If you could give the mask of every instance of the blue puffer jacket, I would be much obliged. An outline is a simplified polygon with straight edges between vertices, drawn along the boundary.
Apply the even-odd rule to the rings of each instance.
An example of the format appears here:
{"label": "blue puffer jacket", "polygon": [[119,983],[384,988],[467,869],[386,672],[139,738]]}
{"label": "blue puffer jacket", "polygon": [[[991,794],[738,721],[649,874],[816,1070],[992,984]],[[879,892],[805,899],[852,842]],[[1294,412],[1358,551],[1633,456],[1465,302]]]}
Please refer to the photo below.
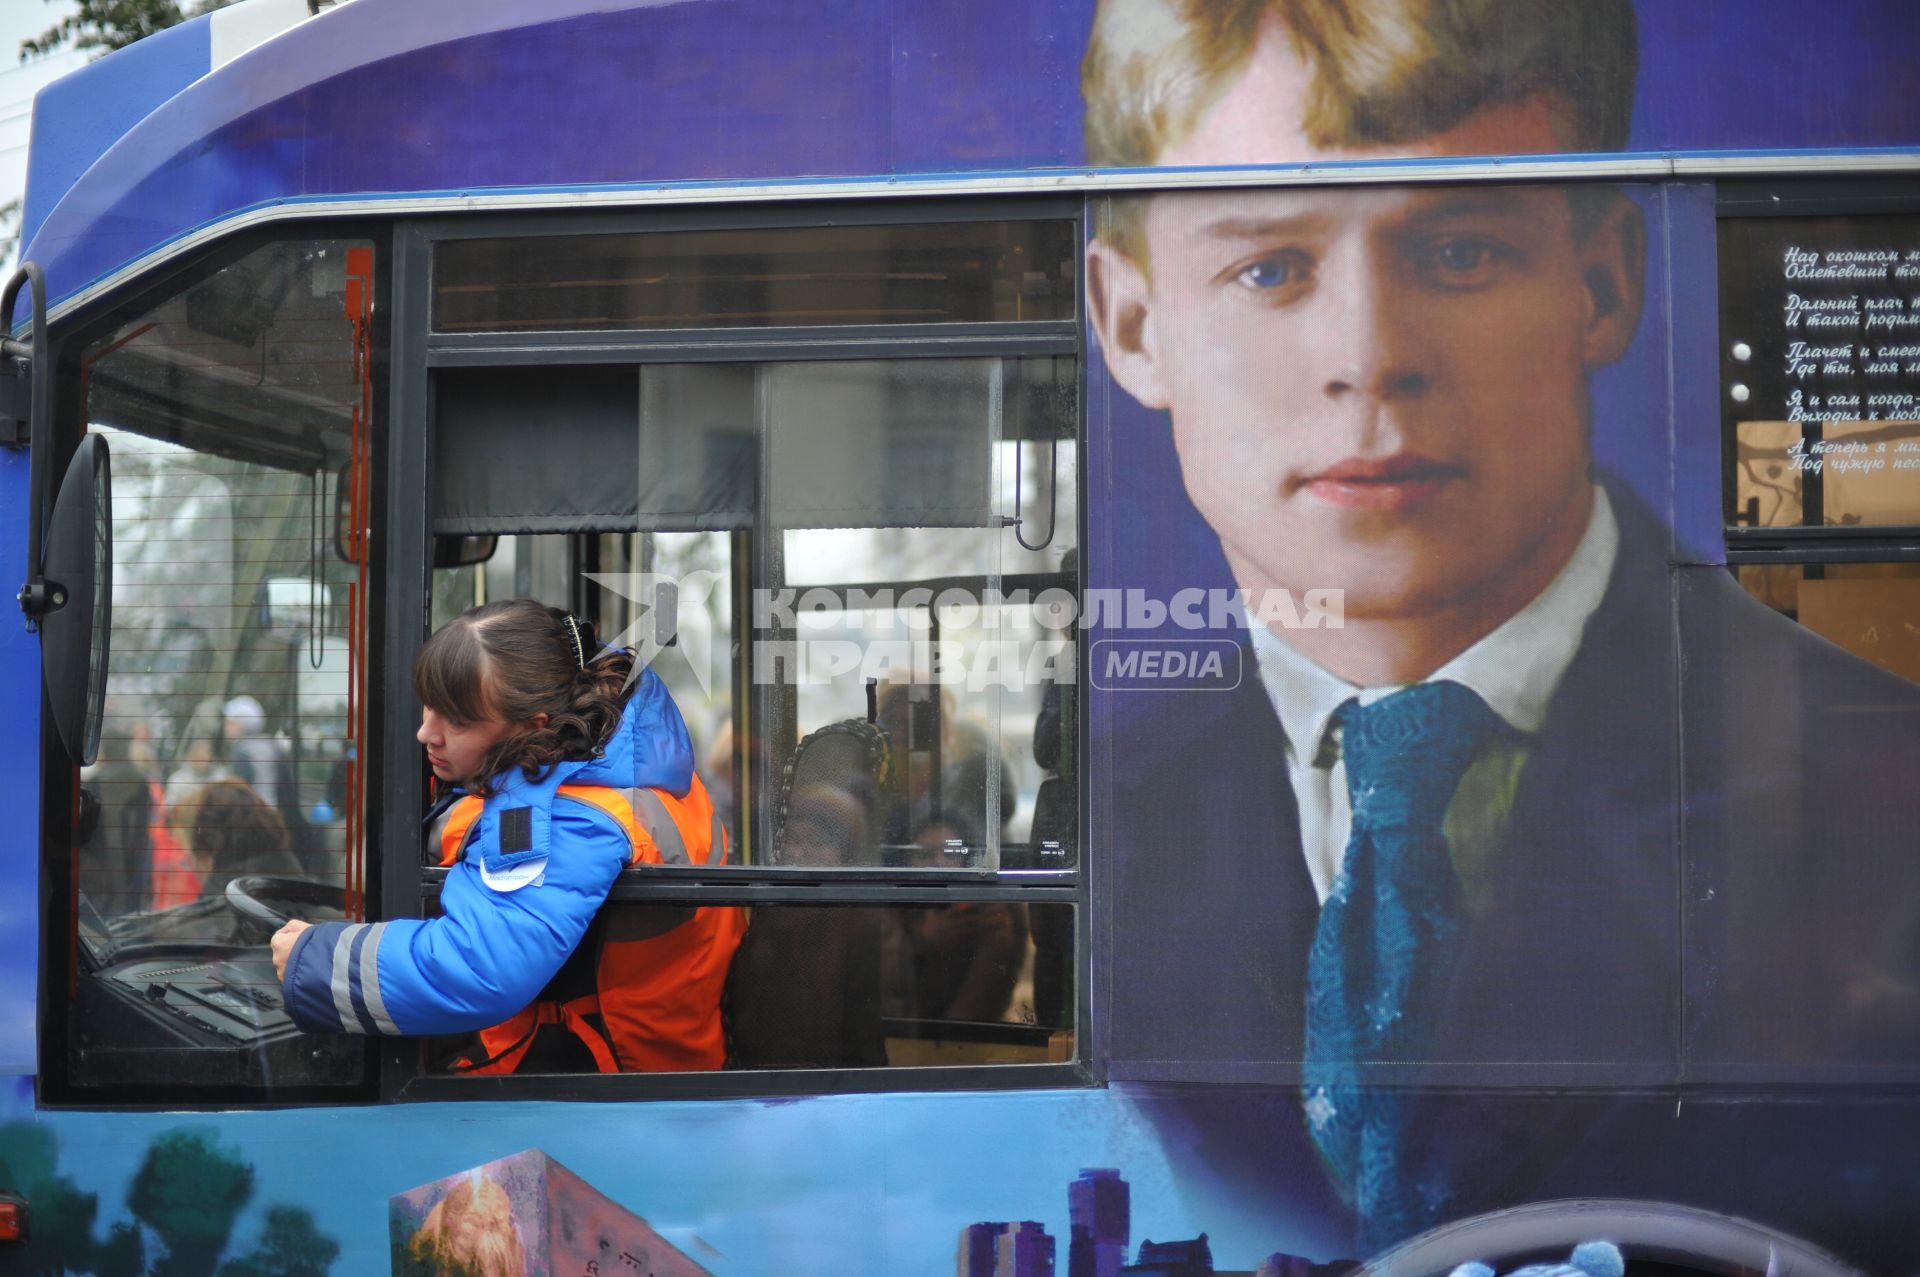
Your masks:
{"label": "blue puffer jacket", "polygon": [[661,680],[645,670],[613,737],[596,759],[563,763],[532,783],[517,768],[500,780],[443,887],[441,917],[369,923],[325,923],[300,933],[289,958],[282,990],[289,1015],[300,1028],[314,1032],[431,1035],[473,1031],[502,1022],[532,1002],[575,949],[634,848],[617,819],[590,804],[555,795],[561,784],[654,788],[685,797],[693,781],[692,748],[684,722]]}

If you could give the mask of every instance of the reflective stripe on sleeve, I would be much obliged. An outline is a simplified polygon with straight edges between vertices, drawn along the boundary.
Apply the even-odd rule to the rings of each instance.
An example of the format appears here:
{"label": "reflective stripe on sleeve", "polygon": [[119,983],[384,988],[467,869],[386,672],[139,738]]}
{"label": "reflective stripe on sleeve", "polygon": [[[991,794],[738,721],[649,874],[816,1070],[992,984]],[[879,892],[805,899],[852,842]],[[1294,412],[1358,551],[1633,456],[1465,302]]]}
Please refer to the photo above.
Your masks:
{"label": "reflective stripe on sleeve", "polygon": [[366,1009],[372,1021],[374,1033],[398,1037],[402,1032],[386,1012],[379,982],[378,954],[388,923],[371,924],[360,958],[360,985]]}
{"label": "reflective stripe on sleeve", "polygon": [[354,1008],[354,1000],[350,986],[353,969],[352,954],[355,943],[365,932],[369,924],[357,924],[343,928],[335,943],[332,955],[330,984],[335,1010],[338,1014],[343,1032],[364,1034],[369,1030]]}
{"label": "reflective stripe on sleeve", "polygon": [[334,1007],[344,1033],[400,1036],[402,1031],[387,1013],[379,987],[378,951],[388,923],[354,924],[343,928],[334,943],[331,958],[330,987]]}

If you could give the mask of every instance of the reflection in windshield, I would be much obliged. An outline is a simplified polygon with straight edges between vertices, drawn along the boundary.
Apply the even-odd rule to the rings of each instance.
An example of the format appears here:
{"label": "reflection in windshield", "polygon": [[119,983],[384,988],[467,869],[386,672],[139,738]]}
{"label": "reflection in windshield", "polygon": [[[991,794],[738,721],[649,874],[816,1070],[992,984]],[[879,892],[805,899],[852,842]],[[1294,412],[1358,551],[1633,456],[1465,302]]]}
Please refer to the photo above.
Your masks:
{"label": "reflection in windshield", "polygon": [[[265,943],[270,912],[236,910],[228,887],[262,878],[289,884],[285,911],[318,918],[351,913],[363,874],[357,774],[361,635],[365,625],[365,477],[371,442],[371,249],[348,240],[273,243],[196,280],[91,342],[81,359],[86,429],[107,438],[115,462],[111,520],[116,562],[106,708],[98,763],[84,770],[73,860],[83,972],[67,1023],[69,1080],[80,1085],[258,1085],[280,1080],[262,1052],[281,1041],[291,1062],[299,1035],[285,1022]],[[325,1048],[295,1071],[306,1082],[358,1082],[361,1053]]]}

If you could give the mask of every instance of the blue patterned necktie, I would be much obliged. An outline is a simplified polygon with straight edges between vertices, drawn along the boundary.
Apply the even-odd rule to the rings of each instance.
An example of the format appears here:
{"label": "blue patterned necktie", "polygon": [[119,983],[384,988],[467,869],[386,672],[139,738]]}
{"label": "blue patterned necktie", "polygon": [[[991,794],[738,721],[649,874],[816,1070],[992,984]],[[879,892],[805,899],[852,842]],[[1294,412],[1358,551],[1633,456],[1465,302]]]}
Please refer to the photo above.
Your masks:
{"label": "blue patterned necktie", "polygon": [[1466,769],[1501,722],[1475,691],[1445,681],[1412,686],[1364,707],[1350,699],[1336,711],[1352,807],[1351,832],[1341,872],[1322,908],[1310,954],[1303,1094],[1309,1128],[1339,1186],[1360,1214],[1364,1234],[1376,1241],[1398,1240],[1439,1220],[1450,1207],[1449,1186],[1439,1168],[1416,1166],[1407,1153],[1407,1096],[1396,1088],[1365,1089],[1367,1064],[1428,1059],[1464,925],[1465,904],[1443,831],[1444,815]]}

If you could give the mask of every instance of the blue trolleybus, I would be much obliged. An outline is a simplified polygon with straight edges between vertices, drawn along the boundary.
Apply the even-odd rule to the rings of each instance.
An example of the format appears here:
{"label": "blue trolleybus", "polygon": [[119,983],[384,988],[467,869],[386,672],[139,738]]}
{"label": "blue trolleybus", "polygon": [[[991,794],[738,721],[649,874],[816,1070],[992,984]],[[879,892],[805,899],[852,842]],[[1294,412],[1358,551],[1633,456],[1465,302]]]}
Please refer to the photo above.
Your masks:
{"label": "blue trolleybus", "polygon": [[[0,805],[11,817],[0,895],[0,1273],[129,1275],[1118,1274],[1908,1274],[1920,1268],[1920,15],[1907,0],[981,0],[961,6],[898,0],[241,0],[92,62],[37,97],[19,267],[0,305],[0,531],[20,577],[18,623],[0,626]],[[720,835],[700,854],[666,808],[619,798],[635,854],[560,971],[535,970],[543,995],[431,1037],[398,1033],[381,981],[462,923],[441,895],[553,891],[540,868],[506,875],[446,815],[422,746],[412,662],[429,634],[474,606],[514,597],[566,610],[672,693]],[[270,938],[292,919],[333,943],[329,1025],[291,1018]]]}

